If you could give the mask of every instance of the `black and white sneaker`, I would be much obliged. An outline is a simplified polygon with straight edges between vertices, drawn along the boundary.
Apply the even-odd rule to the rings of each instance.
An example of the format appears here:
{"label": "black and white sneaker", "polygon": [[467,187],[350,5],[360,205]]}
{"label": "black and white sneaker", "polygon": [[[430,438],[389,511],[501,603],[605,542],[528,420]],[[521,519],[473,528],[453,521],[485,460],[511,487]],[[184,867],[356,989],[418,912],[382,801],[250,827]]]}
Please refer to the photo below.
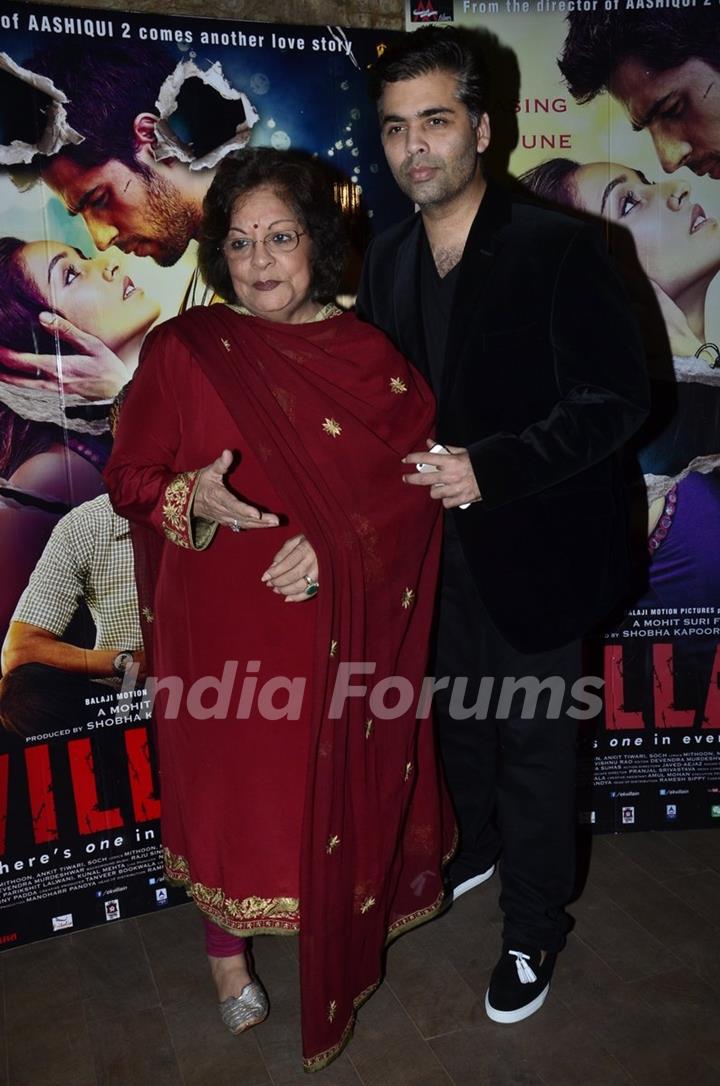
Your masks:
{"label": "black and white sneaker", "polygon": [[490,879],[495,871],[495,864],[491,863],[486,867],[482,860],[478,861],[477,856],[460,852],[453,859],[446,871],[447,891],[452,901],[457,901],[459,897]]}
{"label": "black and white sneaker", "polygon": [[464,894],[490,879],[494,873],[495,869],[495,865],[491,865],[488,869],[468,876],[461,876],[461,880],[452,886],[452,900],[456,901]]}
{"label": "black and white sneaker", "polygon": [[548,953],[543,957],[543,951],[512,944],[505,944],[502,955],[493,971],[485,1000],[485,1007],[488,1017],[495,1022],[508,1024],[520,1021],[530,1016],[540,1009],[546,999],[557,954]]}

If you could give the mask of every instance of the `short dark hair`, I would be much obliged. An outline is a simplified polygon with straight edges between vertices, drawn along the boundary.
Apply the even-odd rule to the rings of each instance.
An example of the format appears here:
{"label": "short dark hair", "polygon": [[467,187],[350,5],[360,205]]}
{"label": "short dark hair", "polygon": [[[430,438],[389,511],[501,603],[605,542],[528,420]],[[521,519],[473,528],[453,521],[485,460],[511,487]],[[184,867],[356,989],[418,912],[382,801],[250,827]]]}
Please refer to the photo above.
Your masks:
{"label": "short dark hair", "polygon": [[575,173],[580,167],[580,163],[566,158],[558,157],[546,161],[530,169],[521,175],[517,180],[542,200],[567,206],[576,206],[576,191],[572,180]]}
{"label": "short dark hair", "polygon": [[368,91],[372,100],[378,102],[386,84],[404,81],[439,71],[454,74],[458,82],[457,98],[467,107],[475,126],[487,108],[489,81],[487,67],[478,44],[477,34],[457,28],[443,29],[427,27],[408,34],[385,51],[370,71],[368,79]]}
{"label": "short dark hair", "polygon": [[585,14],[576,12],[567,17],[569,29],[558,64],[571,94],[576,101],[582,104],[589,102],[608,87],[616,68],[630,56],[636,57],[654,72],[676,68],[695,56],[720,71],[720,19],[715,15],[709,16],[702,7],[698,9],[655,10],[649,15],[643,11],[614,11]]}
{"label": "short dark hair", "polygon": [[[112,159],[120,161],[133,170],[140,172],[135,155],[134,119],[142,112],[156,113],[156,102],[161,85],[177,63],[165,48],[151,43],[134,42],[131,50],[111,43],[101,44],[96,41],[90,49],[84,41],[63,42],[62,48],[54,47],[28,60],[24,66],[49,78],[64,92],[70,101],[66,106],[68,123],[85,138],[81,144],[64,146],[58,153],[85,168],[101,165]],[[36,160],[40,171],[57,156]]]}
{"label": "short dark hair", "polygon": [[311,244],[311,297],[317,301],[329,301],[336,295],[342,274],[347,247],[347,238],[341,212],[333,197],[330,181],[318,163],[299,152],[280,151],[265,147],[245,149],[225,158],[221,163],[203,202],[203,218],[199,240],[198,261],[202,275],[213,290],[227,301],[235,301],[235,293],[222,246],[227,236],[232,212],[238,200],[261,187],[270,188],[287,202],[308,234]]}

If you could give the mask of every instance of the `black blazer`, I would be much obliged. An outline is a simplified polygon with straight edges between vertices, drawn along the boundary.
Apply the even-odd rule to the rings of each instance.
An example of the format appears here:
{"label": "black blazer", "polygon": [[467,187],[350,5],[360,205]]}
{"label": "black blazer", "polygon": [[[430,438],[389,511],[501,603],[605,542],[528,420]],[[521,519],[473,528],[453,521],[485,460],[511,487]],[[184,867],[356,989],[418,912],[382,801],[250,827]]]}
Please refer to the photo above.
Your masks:
{"label": "black blazer", "polygon": [[[493,621],[511,645],[523,652],[547,650],[583,636],[597,625],[629,590],[630,570],[627,497],[618,452],[647,415],[649,397],[642,344],[626,298],[609,262],[601,233],[592,225],[515,197],[490,183],[468,237],[457,283],[448,336],[442,387],[438,391],[437,440],[468,448],[483,500],[453,514],[469,566]],[[425,376],[429,376],[420,311],[421,216],[416,214],[375,238],[366,255],[358,301],[358,315],[380,327]]]}

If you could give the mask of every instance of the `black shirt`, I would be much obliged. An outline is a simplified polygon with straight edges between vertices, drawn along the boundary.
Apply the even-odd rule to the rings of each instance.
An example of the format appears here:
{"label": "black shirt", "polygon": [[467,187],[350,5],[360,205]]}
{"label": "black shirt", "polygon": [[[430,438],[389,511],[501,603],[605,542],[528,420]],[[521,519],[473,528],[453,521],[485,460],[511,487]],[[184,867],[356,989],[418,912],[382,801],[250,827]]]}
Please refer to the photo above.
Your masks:
{"label": "black shirt", "polygon": [[422,318],[428,364],[433,390],[438,396],[441,387],[446,345],[454,293],[459,273],[460,262],[443,277],[438,274],[427,236],[423,233],[420,274],[421,278],[420,291]]}

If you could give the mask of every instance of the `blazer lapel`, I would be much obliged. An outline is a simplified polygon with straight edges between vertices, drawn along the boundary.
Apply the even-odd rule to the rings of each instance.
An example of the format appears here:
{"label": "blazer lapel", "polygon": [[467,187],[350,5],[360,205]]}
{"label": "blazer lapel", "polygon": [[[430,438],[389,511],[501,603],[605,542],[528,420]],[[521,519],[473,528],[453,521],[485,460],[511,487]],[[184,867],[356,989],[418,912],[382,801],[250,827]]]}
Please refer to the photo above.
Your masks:
{"label": "blazer lapel", "polygon": [[468,321],[472,322],[473,328],[482,328],[487,311],[492,302],[491,278],[495,256],[499,245],[498,233],[502,226],[510,221],[512,204],[509,195],[489,179],[486,191],[470,230],[463,254],[458,281],[454,296],[444,362],[441,402],[445,403],[457,373],[468,331]]}
{"label": "blazer lapel", "polygon": [[429,378],[429,371],[421,311],[420,272],[421,247],[423,234],[420,215],[418,213],[409,232],[397,248],[395,256],[395,271],[393,287],[393,305],[398,347],[425,377]]}

